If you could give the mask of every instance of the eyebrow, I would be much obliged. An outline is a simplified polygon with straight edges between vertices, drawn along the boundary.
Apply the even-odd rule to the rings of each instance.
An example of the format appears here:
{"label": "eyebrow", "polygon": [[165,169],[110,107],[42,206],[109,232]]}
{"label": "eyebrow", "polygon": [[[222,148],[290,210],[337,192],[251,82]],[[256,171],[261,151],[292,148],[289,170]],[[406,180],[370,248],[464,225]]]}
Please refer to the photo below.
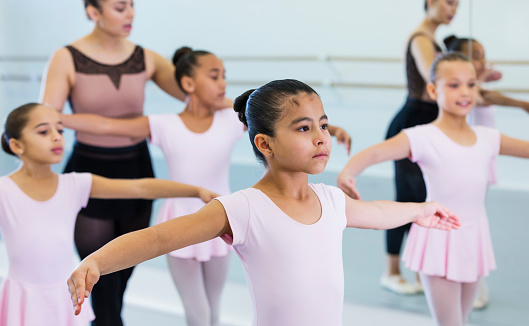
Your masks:
{"label": "eyebrow", "polygon": [[[41,123],[35,126],[34,129],[38,128],[42,126],[47,126],[52,124],[45,122],[47,123]],[[60,121],[57,123],[62,126],[63,126],[63,123]]]}
{"label": "eyebrow", "polygon": [[[314,120],[308,117],[301,117],[292,121],[290,125],[292,125],[291,126],[303,121],[307,121],[311,122]],[[328,119],[327,115],[324,115],[320,117],[319,121],[324,120],[328,120]]]}

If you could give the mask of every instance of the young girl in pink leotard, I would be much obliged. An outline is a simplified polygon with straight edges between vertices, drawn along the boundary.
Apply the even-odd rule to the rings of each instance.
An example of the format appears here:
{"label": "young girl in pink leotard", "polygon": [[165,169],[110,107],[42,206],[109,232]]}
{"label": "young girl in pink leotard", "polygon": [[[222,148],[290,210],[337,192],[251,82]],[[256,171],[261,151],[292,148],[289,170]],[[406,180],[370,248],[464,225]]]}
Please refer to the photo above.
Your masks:
{"label": "young girl in pink leotard", "polygon": [[[176,51],[173,61],[176,66],[175,78],[187,97],[185,110],[179,114],[160,114],[126,120],[120,119],[110,119],[92,115],[78,114],[63,116],[66,127],[86,132],[142,138],[150,137],[151,144],[159,146],[163,151],[168,167],[171,180],[207,187],[223,195],[230,194],[229,179],[229,170],[231,154],[235,143],[242,135],[245,128],[232,109],[224,109],[226,84],[224,67],[222,61],[212,53],[183,47]],[[191,326],[218,325],[221,293],[227,277],[230,264],[230,247],[220,237],[174,251],[167,255],[169,268],[185,308],[187,325]],[[202,207],[203,203],[194,199],[178,199],[165,200],[156,222],[161,223],[178,216],[194,213]],[[339,139],[343,138],[350,147],[350,138],[341,128],[333,127],[332,131]]]}
{"label": "young girl in pink leotard", "polygon": [[[460,38],[452,35],[444,39],[444,43],[449,51],[457,51],[468,55],[474,65],[479,83],[479,89],[478,98],[476,106],[467,117],[467,122],[471,125],[481,125],[494,128],[496,125],[496,110],[495,106],[516,107],[523,109],[529,114],[529,102],[512,98],[500,92],[481,88],[483,82],[499,80],[503,76],[500,72],[493,70],[491,66],[487,62],[483,45],[475,39],[467,38]],[[489,299],[489,292],[484,278],[481,278],[479,287],[478,294],[474,303],[474,309],[483,309],[488,305]],[[490,184],[496,184],[498,181],[497,176],[496,159],[491,164],[491,171]]]}
{"label": "young girl in pink leotard", "polygon": [[470,127],[465,118],[475,106],[478,92],[474,67],[467,57],[460,53],[455,52],[438,57],[431,68],[432,81],[427,87],[430,96],[436,100],[440,108],[439,117],[432,123],[407,129],[391,139],[366,149],[354,156],[339,175],[337,184],[349,195],[359,197],[354,178],[370,165],[383,161],[401,159],[408,157],[419,165],[423,173],[427,187],[427,199],[439,201],[460,216],[462,224],[457,232],[451,231],[429,230],[413,224],[409,235],[403,257],[407,267],[414,271],[419,272],[429,306],[437,325],[456,326],[465,324],[471,309],[480,278],[488,275],[490,271],[496,268],[485,207],[485,198],[490,175],[490,164],[498,154],[529,158],[529,142],[510,138],[493,129],[480,126]]}
{"label": "young girl in pink leotard", "polygon": [[59,113],[54,109],[38,104],[30,103],[13,110],[7,118],[2,136],[2,147],[6,153],[17,156],[22,162],[20,168],[8,175],[0,177],[0,229],[7,251],[9,266],[8,273],[0,288],[0,325],[49,326],[65,326],[84,325],[95,317],[90,306],[77,318],[72,314],[69,296],[63,282],[75,265],[74,244],[73,238],[75,219],[80,209],[86,206],[89,198],[139,198],[152,199],[178,196],[199,198],[207,202],[218,195],[200,187],[187,185],[165,180],[147,179],[124,180],[105,178],[87,173],[73,173],[57,174],[51,171],[51,165],[61,162],[64,146],[63,129]]}
{"label": "young girl in pink leotard", "polygon": [[234,247],[242,262],[254,306],[253,325],[268,326],[303,326],[341,325],[343,300],[342,234],[345,226],[384,229],[415,221],[424,226],[445,229],[458,228],[458,218],[438,203],[398,203],[386,201],[364,202],[351,199],[337,188],[320,184],[309,184],[308,175],[322,173],[329,158],[331,143],[327,120],[321,100],[314,90],[304,83],[293,80],[272,81],[256,90],[250,90],[236,99],[234,108],[239,114],[239,119],[247,126],[254,153],[268,167],[263,178],[252,187],[221,198],[206,205],[196,213],[176,218],[150,228],[120,237],[83,260],[68,281],[76,313],[81,312],[81,306],[100,276],[141,262],[180,248],[220,236]]}

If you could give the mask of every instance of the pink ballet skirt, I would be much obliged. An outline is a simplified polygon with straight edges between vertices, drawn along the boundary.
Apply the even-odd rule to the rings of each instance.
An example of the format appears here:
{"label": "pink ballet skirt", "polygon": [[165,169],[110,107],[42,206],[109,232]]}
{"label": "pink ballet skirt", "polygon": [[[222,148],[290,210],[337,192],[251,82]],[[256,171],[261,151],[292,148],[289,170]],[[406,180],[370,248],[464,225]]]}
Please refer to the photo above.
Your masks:
{"label": "pink ballet skirt", "polygon": [[[233,248],[229,245],[227,245],[219,236],[217,238],[170,252],[169,255],[180,258],[187,259],[194,259],[198,261],[208,261],[213,257],[227,256]],[[194,198],[172,198],[170,199],[166,199],[159,211],[156,223],[158,224],[180,216],[191,214],[196,212],[205,205],[200,199]]]}
{"label": "pink ballet skirt", "polygon": [[66,283],[66,279],[57,284],[41,286],[21,282],[13,279],[8,276],[2,285],[0,292],[0,326],[35,326],[46,325],[79,326],[86,325],[95,318],[88,298],[83,305],[80,315],[75,316],[68,289]]}

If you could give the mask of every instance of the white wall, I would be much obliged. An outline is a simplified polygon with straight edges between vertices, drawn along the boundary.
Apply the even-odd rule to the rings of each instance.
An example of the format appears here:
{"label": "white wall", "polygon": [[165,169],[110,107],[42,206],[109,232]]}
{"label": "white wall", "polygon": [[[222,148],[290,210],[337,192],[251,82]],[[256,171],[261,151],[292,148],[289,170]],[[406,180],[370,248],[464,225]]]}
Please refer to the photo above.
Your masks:
{"label": "white wall", "polygon": [[[423,18],[423,0],[329,0],[324,2],[311,0],[270,0],[266,1],[244,0],[135,0],[136,14],[131,40],[169,57],[180,46],[185,45],[210,50],[222,58],[235,55],[306,55],[313,56],[336,55],[375,57],[402,57],[406,36]],[[91,31],[91,24],[86,18],[81,0],[0,0],[0,56],[13,55],[32,55],[47,57],[57,49]],[[450,26],[442,26],[437,34],[439,40],[452,33],[466,37],[470,32],[485,45],[488,57],[493,60],[529,60],[529,42],[526,35],[529,25],[526,15],[529,10],[529,0],[462,0],[458,14]],[[295,78],[307,81],[343,81],[360,83],[405,84],[403,63],[276,62],[240,62],[225,60],[228,80],[265,81],[282,78]],[[354,137],[354,152],[381,140],[391,118],[403,102],[406,94],[404,90],[318,87],[320,93],[332,122],[344,126]],[[19,104],[37,100],[40,76],[45,62],[12,62],[0,61],[0,74],[20,74],[32,76],[32,82],[0,82],[1,116]],[[502,109],[498,115],[498,128],[511,136],[529,138],[525,127],[529,122],[529,116],[515,109]],[[500,160],[500,182],[504,186],[529,188],[529,174],[516,173],[527,166],[527,162],[508,158]],[[504,74],[503,81],[491,83],[490,87],[529,89],[529,66],[497,65]],[[150,85],[147,96],[146,112],[173,112],[182,106]],[[328,169],[336,170],[345,164],[346,156],[341,149],[335,149]],[[228,95],[233,98],[247,89],[258,85],[229,85]],[[371,168],[368,172],[390,176],[392,172],[390,163]],[[529,92],[511,95],[529,100]],[[236,153],[248,153],[245,144]]]}

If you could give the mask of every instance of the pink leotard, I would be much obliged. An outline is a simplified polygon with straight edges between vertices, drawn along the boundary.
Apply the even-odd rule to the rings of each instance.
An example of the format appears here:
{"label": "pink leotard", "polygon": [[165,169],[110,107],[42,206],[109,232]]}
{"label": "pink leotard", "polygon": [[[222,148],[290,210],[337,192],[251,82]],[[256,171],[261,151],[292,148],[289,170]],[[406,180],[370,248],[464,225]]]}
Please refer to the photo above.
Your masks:
{"label": "pink leotard", "polygon": [[344,281],[342,255],[342,238],[346,223],[344,193],[337,188],[320,184],[310,185],[320,200],[322,210],[321,217],[317,222],[311,225],[302,224],[289,217],[268,197],[258,189],[250,188],[217,198],[222,204],[226,212],[233,235],[233,240],[226,235],[222,237],[234,247],[243,265],[254,308],[253,325],[266,326],[322,326],[341,326],[344,295]]}
{"label": "pink leotard", "polygon": [[[212,124],[208,130],[202,133],[196,133],[189,130],[177,114],[171,114],[149,115],[149,120],[152,144],[160,147],[164,154],[168,167],[170,179],[179,182],[203,187],[223,195],[230,194],[229,179],[230,158],[235,142],[240,139],[244,131],[244,125],[239,121],[234,109],[224,109],[215,112]],[[193,258],[200,261],[208,261],[213,256],[224,256],[232,249],[219,238],[171,252],[170,255],[181,258]],[[198,198],[172,198],[165,200],[157,217],[157,224],[176,217],[195,213],[205,204]]]}
{"label": "pink leotard", "polygon": [[409,233],[403,257],[407,267],[414,271],[419,271],[427,275],[445,277],[449,280],[461,282],[476,282],[479,277],[488,275],[490,271],[496,268],[485,204],[486,195],[489,179],[491,162],[499,154],[500,142],[500,135],[498,131],[490,128],[477,126],[471,128],[477,136],[477,142],[471,146],[463,146],[453,141],[435,125],[429,124],[403,130],[409,139],[411,151],[411,160],[418,163],[424,176],[427,192],[427,201],[436,201],[444,205],[460,217],[462,224],[459,230],[446,231],[435,229],[429,229],[413,224]]}
{"label": "pink leotard", "polygon": [[58,187],[53,197],[45,201],[37,201],[27,196],[9,176],[0,177],[0,229],[6,246],[9,264],[8,274],[2,285],[0,292],[0,326],[18,325],[31,326],[71,326],[84,325],[94,317],[89,300],[85,302],[80,316],[74,316],[66,281],[75,267],[75,256],[73,239],[75,220],[80,209],[87,205],[92,183],[92,176],[88,173],[68,173],[59,175]]}

